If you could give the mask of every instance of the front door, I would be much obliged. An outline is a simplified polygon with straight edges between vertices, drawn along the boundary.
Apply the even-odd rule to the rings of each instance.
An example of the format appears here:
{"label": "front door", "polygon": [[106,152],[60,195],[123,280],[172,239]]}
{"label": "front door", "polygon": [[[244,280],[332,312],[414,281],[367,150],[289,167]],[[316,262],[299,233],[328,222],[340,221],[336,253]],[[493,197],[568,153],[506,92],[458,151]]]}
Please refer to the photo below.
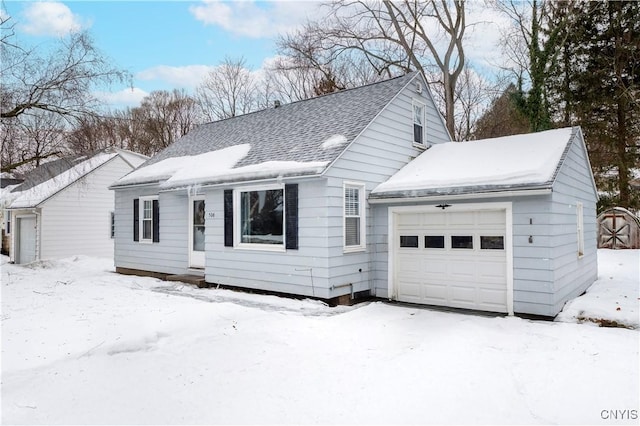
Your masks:
{"label": "front door", "polygon": [[195,268],[204,268],[205,264],[205,202],[204,198],[196,198],[194,197],[190,199],[190,222],[189,242],[190,260],[190,267]]}
{"label": "front door", "polygon": [[17,244],[16,251],[16,263],[22,264],[32,262],[36,260],[36,216],[28,216],[26,217],[21,217],[17,218],[17,231],[18,231],[16,240]]}

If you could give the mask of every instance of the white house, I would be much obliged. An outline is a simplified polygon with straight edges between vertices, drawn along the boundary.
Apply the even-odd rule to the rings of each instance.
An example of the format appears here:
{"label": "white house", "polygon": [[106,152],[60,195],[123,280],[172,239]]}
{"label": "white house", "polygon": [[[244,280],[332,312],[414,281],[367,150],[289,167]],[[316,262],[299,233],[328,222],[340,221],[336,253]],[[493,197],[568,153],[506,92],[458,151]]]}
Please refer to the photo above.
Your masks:
{"label": "white house", "polygon": [[[595,280],[595,189],[580,129],[565,129],[513,139],[514,146],[537,155],[518,154],[504,141],[453,143],[422,74],[413,73],[397,78],[199,126],[112,186],[116,193],[115,262],[117,272],[163,277],[192,275],[212,284],[315,297],[339,303],[367,295],[400,301],[511,313],[555,315],[563,303]],[[506,172],[487,170],[508,165]]]}
{"label": "white house", "polygon": [[114,225],[113,219],[114,207],[114,194],[107,187],[145,161],[147,157],[124,150],[109,148],[88,156],[79,156],[55,160],[41,165],[25,176],[24,182],[5,195],[9,201],[5,213],[6,218],[5,231],[10,239],[10,260],[16,263],[27,263],[35,260],[56,258],[80,254],[112,258],[114,247],[113,241]]}

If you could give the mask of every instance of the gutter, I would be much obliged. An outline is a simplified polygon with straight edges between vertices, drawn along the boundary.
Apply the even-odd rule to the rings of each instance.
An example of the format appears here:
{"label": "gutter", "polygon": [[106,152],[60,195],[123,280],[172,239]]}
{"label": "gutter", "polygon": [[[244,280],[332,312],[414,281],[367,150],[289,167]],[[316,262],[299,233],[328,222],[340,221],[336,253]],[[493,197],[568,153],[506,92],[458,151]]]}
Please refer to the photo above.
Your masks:
{"label": "gutter", "polygon": [[552,187],[547,188],[529,189],[505,191],[482,192],[470,193],[464,193],[444,195],[439,194],[408,197],[397,196],[385,198],[379,197],[369,197],[368,202],[372,204],[410,203],[425,201],[442,201],[449,200],[472,199],[484,199],[493,198],[514,197],[525,196],[546,195],[552,193]]}
{"label": "gutter", "polygon": [[316,179],[323,177],[322,174],[316,174],[312,175],[303,175],[297,176],[277,177],[261,179],[229,181],[217,183],[203,184],[181,185],[176,187],[164,188],[160,187],[158,192],[164,192],[179,191],[187,189],[191,187],[195,187],[211,189],[226,187],[227,188],[240,185],[261,185],[273,183],[280,183],[286,181],[296,181]]}

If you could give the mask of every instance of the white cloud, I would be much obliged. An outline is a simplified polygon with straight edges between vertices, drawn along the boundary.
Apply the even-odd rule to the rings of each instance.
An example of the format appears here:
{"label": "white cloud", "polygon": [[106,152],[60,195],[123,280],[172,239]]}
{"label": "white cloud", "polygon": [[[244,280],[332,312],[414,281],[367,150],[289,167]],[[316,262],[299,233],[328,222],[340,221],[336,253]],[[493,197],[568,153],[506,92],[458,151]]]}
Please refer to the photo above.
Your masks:
{"label": "white cloud", "polygon": [[204,0],[201,5],[191,6],[189,10],[196,19],[207,25],[218,26],[233,34],[252,38],[271,37],[293,30],[305,22],[307,18],[314,17],[314,12],[321,4],[316,1],[292,1],[258,2],[251,0],[224,2],[216,0]]}
{"label": "white cloud", "polygon": [[73,13],[68,6],[59,2],[44,2],[36,2],[29,4],[23,12],[24,22],[19,26],[23,31],[29,34],[35,35],[56,36],[62,36],[70,33],[77,32],[90,24],[83,22],[80,16]]}
{"label": "white cloud", "polygon": [[193,89],[199,85],[203,79],[214,67],[205,65],[172,66],[160,65],[142,71],[136,74],[136,78],[142,80],[160,80],[174,87],[178,88]]}
{"label": "white cloud", "polygon": [[133,107],[138,106],[143,98],[149,94],[149,93],[139,88],[134,87],[124,89],[117,92],[101,92],[95,93],[96,97],[100,99],[113,108]]}

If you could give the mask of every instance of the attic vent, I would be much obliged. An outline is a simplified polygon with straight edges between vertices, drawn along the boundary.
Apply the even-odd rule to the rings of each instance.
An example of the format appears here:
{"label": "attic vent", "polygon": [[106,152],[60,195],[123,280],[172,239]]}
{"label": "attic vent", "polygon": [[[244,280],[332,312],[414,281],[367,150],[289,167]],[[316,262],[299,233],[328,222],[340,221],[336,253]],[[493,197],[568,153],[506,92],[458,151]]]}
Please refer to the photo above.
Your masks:
{"label": "attic vent", "polygon": [[281,106],[281,104],[280,100],[275,100],[274,103],[274,108],[277,108]]}
{"label": "attic vent", "polygon": [[419,82],[417,82],[416,85],[416,92],[419,94],[421,94],[423,89],[422,84]]}

